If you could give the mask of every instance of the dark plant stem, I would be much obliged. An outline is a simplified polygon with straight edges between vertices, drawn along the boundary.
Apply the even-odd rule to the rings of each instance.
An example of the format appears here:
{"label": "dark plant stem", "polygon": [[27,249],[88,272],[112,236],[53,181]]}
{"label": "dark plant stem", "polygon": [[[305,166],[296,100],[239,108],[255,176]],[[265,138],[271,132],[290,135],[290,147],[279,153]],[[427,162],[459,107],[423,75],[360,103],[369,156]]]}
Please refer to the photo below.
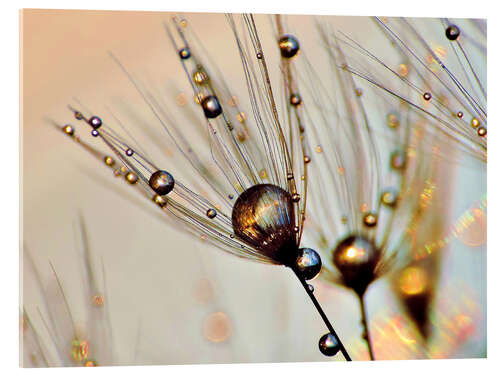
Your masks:
{"label": "dark plant stem", "polygon": [[352,361],[352,360],[339,337],[335,331],[333,327],[320,305],[313,293],[310,289],[306,281],[294,267],[291,267],[295,274],[299,280],[312,301],[314,305],[330,332],[336,339],[339,344],[341,351],[346,361]]}
{"label": "dark plant stem", "polygon": [[363,336],[362,336],[365,341],[366,342],[371,362],[375,360],[372,344],[369,331],[368,320],[366,312],[365,305],[364,293],[360,293],[362,294],[357,294],[360,303],[361,317],[361,322],[363,326]]}

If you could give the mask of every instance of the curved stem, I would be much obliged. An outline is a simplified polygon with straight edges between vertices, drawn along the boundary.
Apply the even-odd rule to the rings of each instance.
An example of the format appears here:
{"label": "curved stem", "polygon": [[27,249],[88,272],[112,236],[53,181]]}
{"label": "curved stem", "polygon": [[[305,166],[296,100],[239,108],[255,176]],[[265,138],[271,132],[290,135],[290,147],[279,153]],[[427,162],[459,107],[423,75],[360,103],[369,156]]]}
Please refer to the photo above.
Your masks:
{"label": "curved stem", "polygon": [[310,289],[306,281],[297,271],[297,270],[291,267],[295,274],[299,280],[312,301],[314,305],[330,332],[336,339],[340,347],[340,351],[341,351],[346,361],[352,361],[352,360],[339,337],[335,331],[333,327],[320,305],[313,293]]}
{"label": "curved stem", "polygon": [[364,331],[363,334],[363,338],[366,342],[371,362],[375,360],[374,354],[369,332],[368,321],[365,307],[364,294],[358,294],[357,293],[360,304],[361,316],[361,322],[363,326]]}

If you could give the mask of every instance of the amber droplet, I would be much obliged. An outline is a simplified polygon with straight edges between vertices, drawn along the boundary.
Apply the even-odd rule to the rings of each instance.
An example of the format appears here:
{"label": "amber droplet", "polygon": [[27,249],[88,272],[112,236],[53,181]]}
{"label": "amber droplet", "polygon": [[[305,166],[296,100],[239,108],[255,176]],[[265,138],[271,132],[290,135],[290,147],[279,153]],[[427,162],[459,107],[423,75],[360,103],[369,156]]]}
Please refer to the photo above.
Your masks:
{"label": "amber droplet", "polygon": [[480,121],[476,118],[475,117],[471,119],[471,126],[474,128],[478,128],[480,125]]}
{"label": "amber droplet", "polygon": [[387,125],[391,128],[395,129],[399,127],[400,123],[399,116],[397,113],[393,112],[392,112],[387,115]]}
{"label": "amber droplet", "polygon": [[297,93],[292,93],[290,97],[290,104],[293,106],[299,106],[302,102],[301,96]]}
{"label": "amber droplet", "polygon": [[74,135],[74,128],[70,125],[65,125],[63,128],[63,130],[67,135],[72,136]]}
{"label": "amber droplet", "polygon": [[165,197],[155,194],[152,199],[158,206],[162,208],[166,206],[167,204],[167,200]]}
{"label": "amber droplet", "polygon": [[363,218],[363,222],[365,226],[371,228],[376,226],[377,224],[377,215],[374,213],[366,213]]}
{"label": "amber droplet", "polygon": [[114,159],[110,156],[105,156],[104,159],[104,161],[106,165],[111,167],[115,165],[115,163]]}
{"label": "amber droplet", "polygon": [[400,291],[406,295],[412,296],[420,294],[426,291],[428,286],[428,278],[425,269],[416,266],[412,266],[405,269],[401,274],[398,281]]}
{"label": "amber droplet", "polygon": [[295,224],[295,216],[292,198],[288,192],[277,186],[269,184],[259,184],[251,187],[243,192],[235,202],[232,213],[232,222],[234,233],[239,239],[247,243],[264,255],[277,262],[290,266],[295,259],[297,252],[296,235],[294,230]]}
{"label": "amber droplet", "polygon": [[209,79],[208,75],[202,70],[199,70],[194,72],[193,77],[194,82],[198,84],[198,85],[202,85],[207,83]]}
{"label": "amber droplet", "polygon": [[391,207],[391,208],[396,206],[397,205],[398,195],[396,191],[392,190],[388,190],[384,192],[383,191],[381,198],[381,202],[386,206]]}
{"label": "amber droplet", "polygon": [[130,184],[132,185],[137,183],[138,182],[138,178],[136,174],[133,172],[128,172],[125,176],[126,181]]}
{"label": "amber droplet", "polygon": [[359,235],[352,235],[339,242],[333,252],[333,262],[340,272],[344,281],[345,285],[353,289],[357,293],[361,295],[365,292],[369,284],[375,280],[376,276],[376,269],[381,257],[381,252],[371,240]]}
{"label": "amber droplet", "polygon": [[487,129],[483,127],[479,127],[477,131],[478,135],[481,137],[485,137],[487,134]]}
{"label": "amber droplet", "polygon": [[406,157],[405,153],[401,150],[395,150],[391,155],[390,160],[390,164],[393,169],[400,170],[404,169],[406,166]]}

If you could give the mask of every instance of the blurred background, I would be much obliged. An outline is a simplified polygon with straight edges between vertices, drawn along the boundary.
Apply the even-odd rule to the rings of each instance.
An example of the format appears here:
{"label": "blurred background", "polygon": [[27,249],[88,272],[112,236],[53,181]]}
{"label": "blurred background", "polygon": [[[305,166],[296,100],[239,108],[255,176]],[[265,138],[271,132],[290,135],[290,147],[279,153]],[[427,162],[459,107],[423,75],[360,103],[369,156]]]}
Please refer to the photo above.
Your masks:
{"label": "blurred background", "polygon": [[[76,325],[85,329],[88,308],[81,294],[82,283],[77,221],[80,212],[85,221],[98,282],[105,286],[106,302],[113,332],[113,364],[158,364],[317,361],[343,360],[339,357],[325,358],[318,350],[317,341],[325,332],[324,325],[292,273],[283,267],[260,265],[227,255],[182,233],[166,223],[151,204],[138,199],[122,179],[116,180],[106,167],[78,148],[51,125],[50,120],[77,125],[78,134],[100,148],[83,125],[76,124],[66,106],[78,100],[97,114],[112,108],[145,147],[152,141],[133,126],[155,122],[131,85],[107,54],[110,50],[133,72],[153,83],[166,82],[173,101],[179,92],[188,90],[180,63],[167,38],[163,25],[173,14],[154,12],[23,10],[21,19],[22,103],[21,153],[22,167],[22,244],[29,252],[44,284],[54,289],[54,280],[49,261],[53,265],[63,286]],[[442,263],[431,320],[433,332],[425,351],[415,326],[395,299],[388,279],[380,279],[368,290],[367,307],[377,359],[448,358],[486,357],[486,173],[477,161],[454,164],[456,179],[450,211],[445,214],[443,238],[450,235],[466,218],[476,218],[442,249]],[[246,88],[230,28],[222,14],[184,14],[186,18],[234,90],[244,97]],[[315,293],[353,356],[358,359],[367,359],[355,295],[345,289],[314,279]],[[32,274],[21,270],[22,303],[48,352],[54,354],[49,334],[37,309],[42,299]],[[387,40],[378,40],[370,20],[363,17],[327,17],[334,26],[383,55]],[[257,15],[257,21],[264,48],[268,55],[274,80],[280,82],[275,37],[269,16]],[[319,48],[312,17],[288,16],[287,21],[290,31],[299,36],[305,51]],[[175,173],[186,173],[185,166],[173,156]],[[313,61],[319,72],[328,68],[327,61]],[[167,141],[164,148],[173,150]]]}

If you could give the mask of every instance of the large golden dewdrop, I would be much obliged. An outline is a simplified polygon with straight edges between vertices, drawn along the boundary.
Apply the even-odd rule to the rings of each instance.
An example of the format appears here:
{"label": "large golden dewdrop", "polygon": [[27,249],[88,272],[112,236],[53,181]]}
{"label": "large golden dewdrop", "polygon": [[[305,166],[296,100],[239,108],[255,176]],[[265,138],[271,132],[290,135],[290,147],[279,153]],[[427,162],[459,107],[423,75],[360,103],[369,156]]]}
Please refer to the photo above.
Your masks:
{"label": "large golden dewdrop", "polygon": [[342,275],[345,285],[351,288],[360,295],[364,293],[369,284],[375,280],[376,276],[376,270],[381,258],[381,252],[371,240],[360,235],[352,235],[339,242],[333,252],[333,262]]}
{"label": "large golden dewdrop", "polygon": [[294,230],[295,224],[295,218],[292,197],[288,192],[277,186],[269,184],[259,184],[251,187],[243,192],[236,201],[232,211],[232,222],[234,233],[238,238],[252,246],[264,255],[280,263],[289,265],[294,261],[297,254],[296,234]]}

